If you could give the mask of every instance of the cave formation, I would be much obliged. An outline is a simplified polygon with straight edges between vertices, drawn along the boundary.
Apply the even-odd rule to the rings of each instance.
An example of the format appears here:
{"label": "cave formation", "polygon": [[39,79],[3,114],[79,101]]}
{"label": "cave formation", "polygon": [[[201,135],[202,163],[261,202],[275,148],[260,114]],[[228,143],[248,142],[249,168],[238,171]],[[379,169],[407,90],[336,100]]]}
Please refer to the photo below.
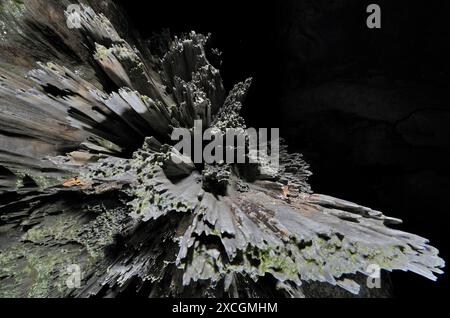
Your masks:
{"label": "cave formation", "polygon": [[[175,127],[192,128],[196,118],[219,130],[247,128],[240,113],[251,85],[250,79],[237,84],[227,93],[218,69],[208,61],[216,51],[208,47],[209,37],[189,30],[175,37],[164,32],[147,41],[133,30],[119,6],[113,1],[83,1],[79,13],[80,27],[67,27],[69,1],[26,1],[2,0],[0,9],[0,297],[115,297],[131,295],[149,297],[374,297],[386,295],[387,291],[366,288],[370,267],[375,264],[386,272],[397,270],[410,271],[435,281],[445,263],[426,239],[391,228],[402,221],[351,202],[313,192],[308,182],[311,172],[301,154],[293,153],[283,143],[280,153],[280,170],[272,175],[262,174],[262,164],[206,164],[200,168],[192,164],[176,164],[171,159],[175,152],[170,135]],[[72,264],[81,269],[81,284],[75,288],[67,284]]]}

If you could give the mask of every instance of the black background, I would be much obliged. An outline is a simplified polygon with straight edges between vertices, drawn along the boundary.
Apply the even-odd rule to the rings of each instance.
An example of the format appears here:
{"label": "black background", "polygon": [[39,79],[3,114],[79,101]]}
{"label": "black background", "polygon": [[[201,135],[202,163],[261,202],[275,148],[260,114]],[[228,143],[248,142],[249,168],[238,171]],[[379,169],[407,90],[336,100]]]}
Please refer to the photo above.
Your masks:
{"label": "black background", "polygon": [[[212,33],[211,46],[223,51],[221,73],[227,88],[248,77],[253,77],[254,83],[245,105],[244,115],[249,126],[258,127],[280,128],[291,149],[303,152],[314,173],[311,181],[314,191],[350,200],[383,211],[387,215],[402,218],[406,222],[398,228],[430,239],[433,246],[439,248],[444,259],[448,260],[447,218],[450,192],[449,164],[450,132],[450,51],[447,45],[450,39],[450,29],[447,16],[450,11],[449,0],[414,1],[398,0],[372,2],[380,5],[382,10],[382,29],[369,31],[366,24],[368,2],[359,0],[207,1],[185,1],[121,1],[132,21],[142,35],[149,37],[154,32],[168,27],[174,34],[193,30],[203,33]],[[448,274],[444,275],[435,283],[410,273],[393,273],[395,297],[421,296],[425,297],[444,296],[448,291]]]}

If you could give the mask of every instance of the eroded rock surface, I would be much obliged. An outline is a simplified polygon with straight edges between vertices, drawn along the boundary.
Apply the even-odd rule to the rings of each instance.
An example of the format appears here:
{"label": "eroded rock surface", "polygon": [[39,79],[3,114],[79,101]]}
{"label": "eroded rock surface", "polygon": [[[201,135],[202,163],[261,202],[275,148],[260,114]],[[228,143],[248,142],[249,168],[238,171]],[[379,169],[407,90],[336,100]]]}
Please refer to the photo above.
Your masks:
{"label": "eroded rock surface", "polygon": [[[112,22],[121,18],[113,9],[102,14],[97,1],[81,6],[81,28],[68,30],[64,18],[65,2],[49,1],[2,1],[1,18],[12,33],[1,41],[0,110],[0,190],[0,296],[10,297],[112,297],[127,293],[152,297],[173,296],[293,297],[320,296],[322,288],[340,288],[343,294],[371,296],[363,285],[371,264],[387,271],[400,270],[410,271],[434,280],[445,264],[425,238],[389,228],[401,221],[384,215],[380,212],[346,201],[314,193],[308,184],[309,167],[300,154],[289,154],[286,147],[282,147],[280,172],[269,176],[258,169],[262,164],[215,164],[198,167],[187,159],[177,165],[172,158],[180,155],[173,147],[170,135],[175,127],[193,128],[194,120],[201,119],[204,125],[218,129],[245,128],[245,121],[239,114],[251,81],[240,82],[227,95],[220,77],[220,72],[209,63],[206,54],[207,37],[191,31],[159,46],[169,48],[162,58],[155,56],[138,36],[118,29]],[[67,266],[77,264],[83,273],[80,288],[71,289],[67,284],[68,275]],[[12,50],[26,44],[30,33],[41,48],[16,56]]]}

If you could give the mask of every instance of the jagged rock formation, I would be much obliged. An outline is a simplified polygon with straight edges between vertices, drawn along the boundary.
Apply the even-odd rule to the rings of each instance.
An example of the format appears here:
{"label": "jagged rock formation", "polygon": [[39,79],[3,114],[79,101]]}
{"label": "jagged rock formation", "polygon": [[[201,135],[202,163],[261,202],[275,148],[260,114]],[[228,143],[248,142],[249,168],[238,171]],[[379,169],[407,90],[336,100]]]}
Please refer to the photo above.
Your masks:
{"label": "jagged rock formation", "polygon": [[[247,297],[276,296],[287,297],[320,296],[319,289],[338,287],[356,295],[371,296],[363,284],[371,264],[388,271],[401,270],[411,271],[434,280],[445,264],[426,239],[387,227],[401,222],[366,207],[312,192],[307,182],[309,167],[299,154],[289,154],[283,145],[280,154],[281,169],[277,174],[266,175],[259,164],[215,164],[199,166],[175,150],[169,134],[177,127],[192,128],[196,119],[202,120],[203,125],[221,130],[246,127],[239,113],[251,80],[238,84],[226,95],[219,72],[208,61],[205,47],[208,37],[192,32],[158,45],[167,50],[162,57],[151,53],[148,46],[128,28],[124,19],[111,1],[87,1],[80,8],[80,28],[67,28],[65,9],[69,3],[64,1],[22,1],[3,0],[0,7],[0,24],[3,34],[0,39],[0,191],[0,297],[110,297],[130,294],[154,297],[170,296]],[[66,283],[68,276],[67,267],[73,264],[80,266],[82,277],[80,288],[71,288]],[[173,157],[184,159],[178,164]]]}

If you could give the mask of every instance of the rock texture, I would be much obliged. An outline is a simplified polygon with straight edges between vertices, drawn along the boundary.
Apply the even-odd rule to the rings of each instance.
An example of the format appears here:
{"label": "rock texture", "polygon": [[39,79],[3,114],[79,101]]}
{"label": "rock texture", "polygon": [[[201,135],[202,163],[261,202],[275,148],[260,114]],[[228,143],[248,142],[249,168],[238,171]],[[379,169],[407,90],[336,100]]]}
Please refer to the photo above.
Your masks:
{"label": "rock texture", "polygon": [[[0,297],[113,297],[123,295],[205,297],[285,297],[328,296],[338,287],[347,294],[371,296],[363,283],[372,264],[388,271],[398,270],[411,271],[435,281],[445,263],[426,239],[390,228],[401,221],[360,205],[312,192],[308,184],[309,167],[299,154],[290,154],[282,147],[280,173],[269,176],[261,172],[262,163],[195,166],[188,157],[179,165],[172,158],[181,156],[173,147],[170,135],[175,127],[193,128],[193,120],[200,119],[207,126],[223,130],[227,128],[245,128],[245,121],[239,114],[251,80],[240,83],[226,93],[218,70],[209,63],[205,47],[209,37],[191,32],[169,40],[162,36],[156,46],[167,49],[161,58],[151,52],[149,47],[130,30],[112,1],[88,1],[80,7],[80,28],[67,28],[64,1],[6,1],[1,2],[0,20],[4,32],[0,44],[0,117],[0,190]],[[74,264],[81,269],[82,281],[78,289],[67,286],[68,266]]]}

